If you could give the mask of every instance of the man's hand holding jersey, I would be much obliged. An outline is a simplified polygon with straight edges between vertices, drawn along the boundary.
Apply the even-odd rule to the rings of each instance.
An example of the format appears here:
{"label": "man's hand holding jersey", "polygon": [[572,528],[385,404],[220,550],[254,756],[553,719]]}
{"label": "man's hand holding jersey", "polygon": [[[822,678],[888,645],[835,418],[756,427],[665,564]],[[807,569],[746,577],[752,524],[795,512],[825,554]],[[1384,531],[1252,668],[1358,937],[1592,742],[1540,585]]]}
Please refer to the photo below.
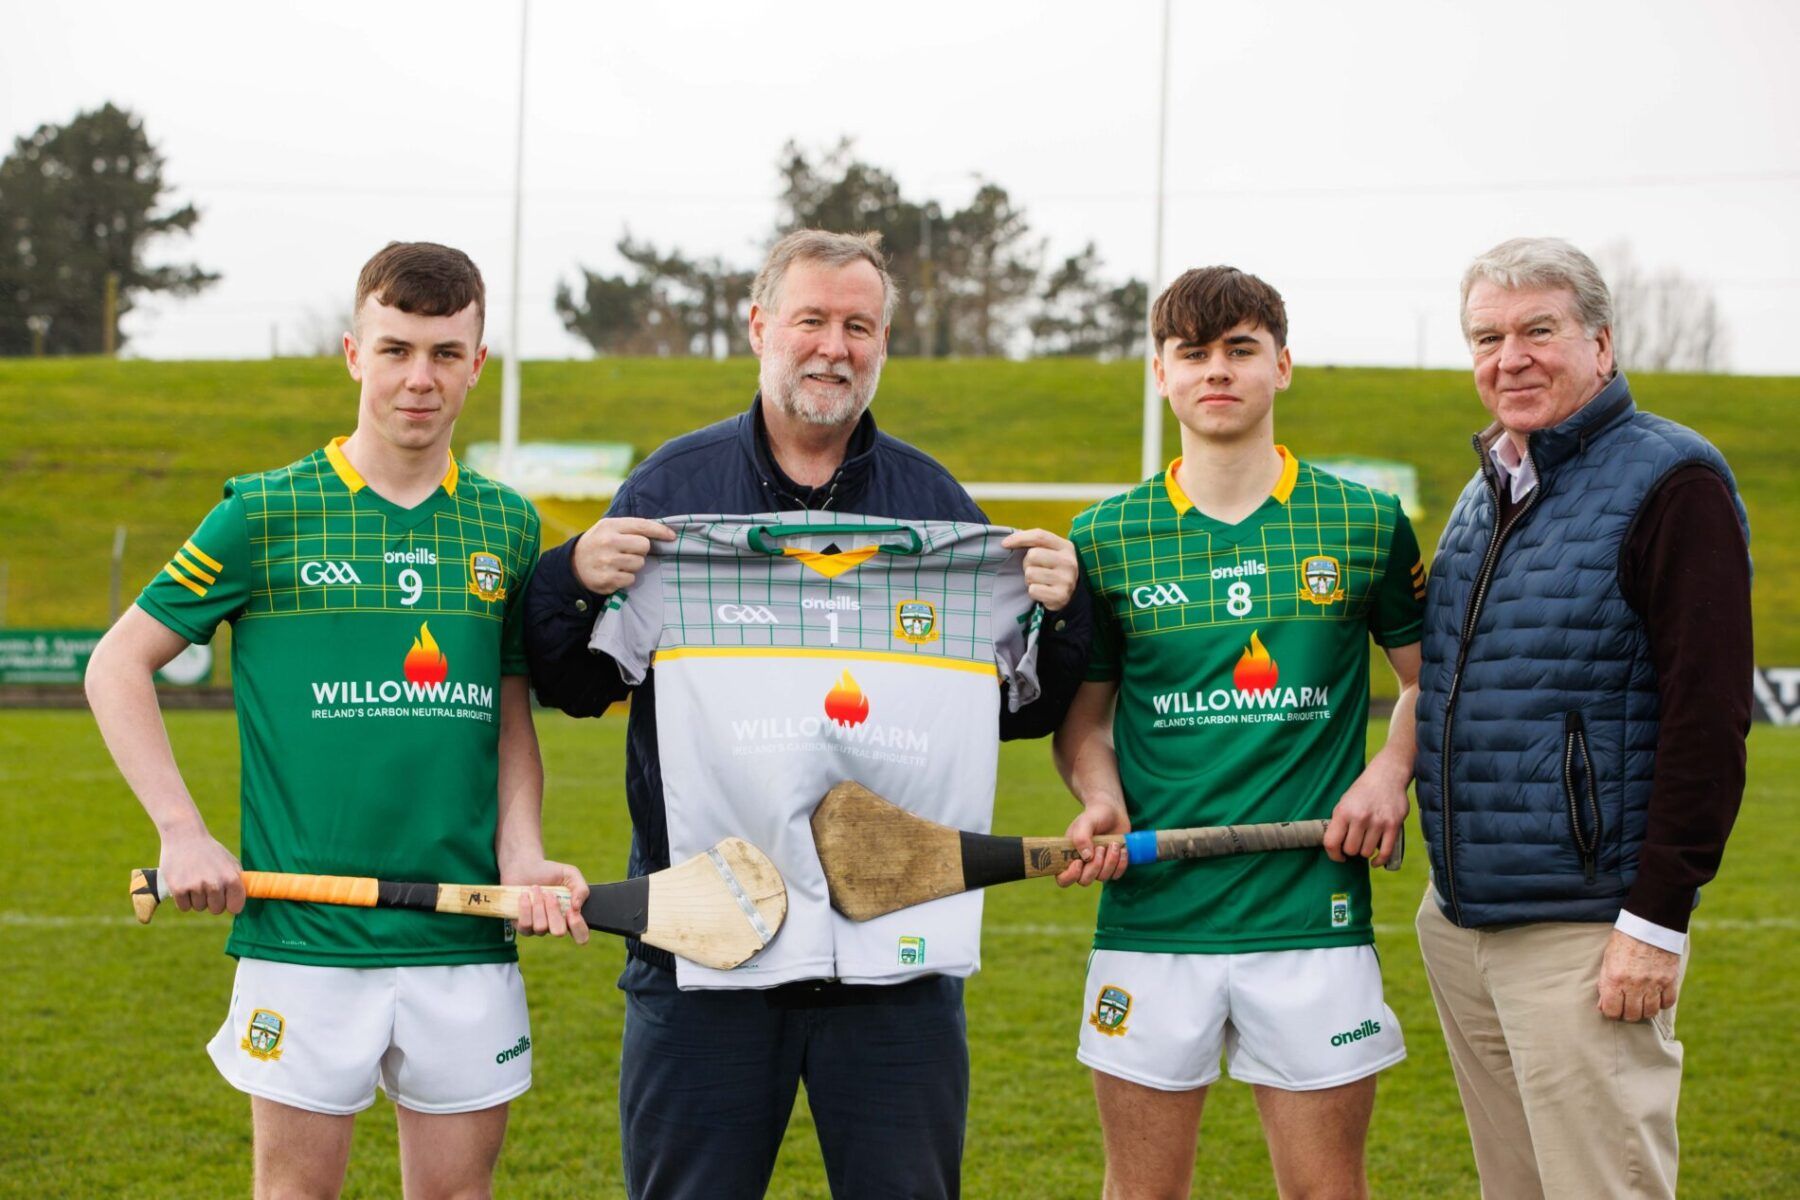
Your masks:
{"label": "man's hand holding jersey", "polygon": [[1059,612],[1071,602],[1079,577],[1078,558],[1072,542],[1044,529],[1014,530],[1003,540],[1002,547],[1009,549],[1026,548],[1023,565],[1028,594],[1048,612]]}
{"label": "man's hand holding jersey", "polygon": [[580,537],[571,558],[572,567],[580,583],[590,591],[603,596],[630,588],[650,551],[650,541],[673,541],[676,535],[669,527],[647,518],[602,518]]}

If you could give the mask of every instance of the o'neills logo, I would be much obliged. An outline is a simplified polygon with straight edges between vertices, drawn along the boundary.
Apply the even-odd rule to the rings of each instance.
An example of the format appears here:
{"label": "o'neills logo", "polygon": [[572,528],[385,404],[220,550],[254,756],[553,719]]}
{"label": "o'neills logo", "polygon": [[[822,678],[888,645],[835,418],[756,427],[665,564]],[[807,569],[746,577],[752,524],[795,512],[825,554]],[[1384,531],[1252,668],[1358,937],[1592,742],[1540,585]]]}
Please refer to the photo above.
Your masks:
{"label": "o'neills logo", "polygon": [[314,718],[374,716],[454,716],[490,722],[495,719],[495,689],[491,686],[449,680],[450,662],[424,622],[400,663],[401,678],[313,681]]}
{"label": "o'neills logo", "polygon": [[1330,1044],[1335,1047],[1339,1047],[1372,1037],[1379,1033],[1382,1028],[1380,1023],[1371,1019],[1365,1019],[1360,1026],[1354,1029],[1336,1034],[1331,1038]]}
{"label": "o'neills logo", "polygon": [[821,709],[794,715],[772,715],[731,721],[735,755],[822,751],[838,752],[853,757],[923,766],[929,751],[929,732],[914,727],[871,722],[872,701],[848,670],[842,670],[835,683],[825,693]]}
{"label": "o'neills logo", "polygon": [[1151,729],[1179,728],[1206,725],[1250,723],[1280,723],[1324,719],[1331,714],[1329,687],[1280,686],[1280,669],[1273,655],[1261,640],[1258,631],[1254,631],[1231,672],[1231,686],[1162,693],[1151,696],[1155,717]]}
{"label": "o'neills logo", "polygon": [[824,710],[828,718],[835,723],[846,726],[860,725],[867,719],[870,709],[869,700],[846,669],[836,685],[827,693],[824,704]]}

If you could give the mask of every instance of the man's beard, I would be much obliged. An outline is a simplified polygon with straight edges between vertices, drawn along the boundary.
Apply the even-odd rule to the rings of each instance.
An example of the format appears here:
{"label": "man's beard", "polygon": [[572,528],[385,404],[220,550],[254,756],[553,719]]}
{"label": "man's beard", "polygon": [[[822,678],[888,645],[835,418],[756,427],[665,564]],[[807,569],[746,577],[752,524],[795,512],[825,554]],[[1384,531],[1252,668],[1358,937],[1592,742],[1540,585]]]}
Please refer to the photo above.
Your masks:
{"label": "man's beard", "polygon": [[[863,372],[857,372],[847,363],[834,366],[817,360],[774,362],[766,355],[760,369],[760,385],[764,399],[786,415],[807,424],[824,427],[835,427],[853,424],[860,419],[871,403],[879,381],[883,359],[877,359]],[[849,383],[836,397],[822,397],[805,389],[805,377],[809,374],[837,375]]]}

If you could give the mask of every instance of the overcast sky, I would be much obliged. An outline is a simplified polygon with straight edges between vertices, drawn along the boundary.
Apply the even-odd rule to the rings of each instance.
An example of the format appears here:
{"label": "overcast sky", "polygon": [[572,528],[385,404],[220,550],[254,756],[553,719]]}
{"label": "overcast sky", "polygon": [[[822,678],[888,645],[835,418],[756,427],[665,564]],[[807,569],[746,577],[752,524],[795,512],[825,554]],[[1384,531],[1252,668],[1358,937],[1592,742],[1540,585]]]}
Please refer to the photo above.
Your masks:
{"label": "overcast sky", "polygon": [[[1263,275],[1287,295],[1296,362],[1463,365],[1455,285],[1469,257],[1506,236],[1563,235],[1592,252],[1627,240],[1644,266],[1675,268],[1714,287],[1730,328],[1730,367],[1743,372],[1800,373],[1800,83],[1800,5],[1787,0],[1453,3],[1174,0],[1164,282],[1183,267],[1225,261]],[[527,358],[583,355],[551,309],[555,286],[581,263],[614,273],[621,230],[690,252],[754,262],[775,218],[776,154],[789,137],[818,148],[849,134],[865,159],[894,171],[909,196],[961,204],[980,175],[1006,186],[1057,258],[1095,240],[1112,274],[1151,274],[1159,2],[938,2],[820,7],[754,3],[625,4],[535,0],[530,7],[521,346]],[[151,302],[130,319],[131,352],[152,357],[254,357],[298,350],[307,327],[345,310],[359,264],[389,238],[441,240],[469,250],[489,278],[491,344],[505,345],[519,27],[515,2],[164,3],[0,0],[0,130],[10,139],[110,100],[139,114],[167,160],[166,178],[203,212],[194,236],[157,252],[223,272],[224,280],[197,300]]]}

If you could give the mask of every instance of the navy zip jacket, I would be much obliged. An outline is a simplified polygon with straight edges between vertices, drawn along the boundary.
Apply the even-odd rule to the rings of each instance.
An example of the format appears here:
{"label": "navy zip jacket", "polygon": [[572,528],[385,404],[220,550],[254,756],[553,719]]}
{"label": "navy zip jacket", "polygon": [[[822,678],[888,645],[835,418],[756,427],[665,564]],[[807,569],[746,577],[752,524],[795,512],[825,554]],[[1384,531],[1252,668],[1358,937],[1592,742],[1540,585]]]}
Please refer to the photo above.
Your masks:
{"label": "navy zip jacket", "polygon": [[[655,519],[691,513],[747,514],[807,508],[909,520],[949,520],[986,523],[988,519],[953,477],[934,459],[877,429],[872,414],[865,413],[853,434],[844,462],[830,480],[814,489],[794,484],[779,470],[767,448],[759,395],[745,413],[667,442],[639,465],[616,493],[607,516]],[[587,646],[605,597],[587,590],[573,573],[573,540],[543,553],[526,594],[525,640],[532,682],[540,702],[575,716],[595,716],[635,691],[627,728],[626,793],[634,830],[628,872],[634,878],[670,866],[654,702],[654,669],[635,690],[623,682],[615,663]],[[1039,637],[1040,698],[1014,713],[1002,703],[998,734],[1003,739],[1044,736],[1057,729],[1085,673],[1091,637],[1091,612],[1087,589],[1079,584],[1067,608],[1047,616]],[[673,967],[667,953],[629,941],[628,952],[659,966]]]}

